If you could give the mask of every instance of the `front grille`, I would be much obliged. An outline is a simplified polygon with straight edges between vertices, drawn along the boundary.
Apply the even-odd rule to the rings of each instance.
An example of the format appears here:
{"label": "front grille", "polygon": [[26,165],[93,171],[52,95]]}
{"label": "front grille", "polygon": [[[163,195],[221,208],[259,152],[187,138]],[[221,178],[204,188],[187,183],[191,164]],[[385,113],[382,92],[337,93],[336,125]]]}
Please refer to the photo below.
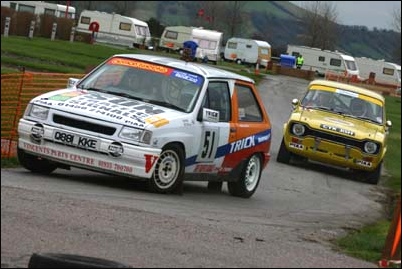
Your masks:
{"label": "front grille", "polygon": [[[304,133],[303,137],[305,137],[309,136],[318,138],[338,144],[347,145],[352,147],[359,148],[363,153],[364,151],[364,144],[369,140],[358,140],[347,137],[340,135],[325,132],[312,129],[309,126],[305,125],[306,129],[305,133]],[[376,152],[372,154],[377,154],[379,153],[381,149],[381,145],[377,143],[376,143],[378,147],[377,148]],[[292,125],[291,124],[290,130],[292,129]]]}
{"label": "front grille", "polygon": [[93,123],[86,121],[79,120],[72,118],[55,114],[54,116],[53,114],[53,121],[56,123],[75,128],[90,131],[97,133],[108,135],[112,135],[116,132],[116,128],[102,125]]}

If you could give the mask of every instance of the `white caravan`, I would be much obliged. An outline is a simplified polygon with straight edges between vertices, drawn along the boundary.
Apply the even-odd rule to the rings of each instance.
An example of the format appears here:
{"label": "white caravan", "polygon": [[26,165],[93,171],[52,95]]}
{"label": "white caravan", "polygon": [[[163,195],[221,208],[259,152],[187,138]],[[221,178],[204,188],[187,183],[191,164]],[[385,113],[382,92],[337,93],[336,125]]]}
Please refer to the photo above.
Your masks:
{"label": "white caravan", "polygon": [[232,37],[227,41],[224,52],[224,56],[225,60],[229,60],[234,61],[239,64],[245,63],[246,64],[256,64],[260,60],[259,64],[266,67],[271,60],[271,46],[268,42],[264,41],[257,40]]}
{"label": "white caravan", "polygon": [[358,66],[361,79],[364,80],[368,79],[370,77],[370,73],[375,73],[375,81],[379,83],[391,84],[392,85],[401,86],[401,66],[397,64],[388,62],[384,60],[375,60],[370,58],[362,57],[355,57]]}
{"label": "white caravan", "polygon": [[356,76],[359,77],[359,70],[355,60],[352,56],[344,54],[338,51],[320,50],[322,49],[304,46],[288,45],[287,50],[287,54],[297,57],[301,54],[304,59],[304,63],[301,69],[307,70],[311,70],[315,71],[318,75],[323,76],[328,71],[336,72],[348,77]]}
{"label": "white caravan", "polygon": [[106,43],[118,45],[127,46],[131,48],[134,47],[144,46],[151,49],[151,36],[148,25],[146,22],[133,18],[113,13],[100,12],[100,11],[83,10],[80,15],[76,31],[84,33],[92,34],[92,30],[90,30],[91,24],[97,24],[99,28],[94,37],[96,42]]}
{"label": "white caravan", "polygon": [[169,26],[165,28],[160,40],[159,46],[163,48],[170,49],[181,52],[183,48],[183,43],[190,40],[195,41],[198,45],[196,52],[196,58],[203,59],[206,55],[208,59],[216,64],[220,56],[220,48],[222,43],[223,33],[213,30],[209,30],[201,28],[194,27],[180,26]]}
{"label": "white caravan", "polygon": [[55,16],[60,18],[64,18],[66,17],[70,19],[75,19],[76,10],[75,7],[71,6],[62,5],[53,3],[49,3],[41,1],[1,1],[1,6],[8,7],[16,11],[21,12],[29,12],[33,13],[37,15],[43,15],[43,14]]}

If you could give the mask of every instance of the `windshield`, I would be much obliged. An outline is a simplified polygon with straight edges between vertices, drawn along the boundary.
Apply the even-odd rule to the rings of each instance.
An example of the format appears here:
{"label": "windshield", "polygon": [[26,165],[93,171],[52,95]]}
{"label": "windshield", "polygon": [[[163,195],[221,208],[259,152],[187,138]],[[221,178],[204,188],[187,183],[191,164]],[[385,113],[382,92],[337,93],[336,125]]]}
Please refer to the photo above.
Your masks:
{"label": "windshield", "polygon": [[135,99],[167,107],[186,112],[192,111],[203,83],[203,77],[188,72],[154,64],[126,58],[112,58],[78,84],[77,88],[104,92]]}
{"label": "windshield", "polygon": [[353,92],[341,89],[328,90],[326,89],[310,89],[302,100],[301,105],[307,108],[318,109],[353,117],[381,124],[384,122],[383,104],[380,100]]}

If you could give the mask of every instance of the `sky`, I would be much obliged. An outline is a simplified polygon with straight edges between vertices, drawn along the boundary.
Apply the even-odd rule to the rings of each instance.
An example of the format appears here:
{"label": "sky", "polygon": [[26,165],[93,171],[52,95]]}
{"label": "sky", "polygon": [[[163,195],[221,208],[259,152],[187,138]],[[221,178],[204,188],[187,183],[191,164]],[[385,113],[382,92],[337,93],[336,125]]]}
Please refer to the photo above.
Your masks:
{"label": "sky", "polygon": [[[398,10],[401,11],[401,1],[331,1],[336,9],[338,13],[338,23],[344,25],[353,25],[366,26],[369,30],[373,30],[374,26],[379,29],[395,30],[393,26],[394,17],[394,10]],[[306,1],[289,1],[295,4],[301,6],[305,6]]]}

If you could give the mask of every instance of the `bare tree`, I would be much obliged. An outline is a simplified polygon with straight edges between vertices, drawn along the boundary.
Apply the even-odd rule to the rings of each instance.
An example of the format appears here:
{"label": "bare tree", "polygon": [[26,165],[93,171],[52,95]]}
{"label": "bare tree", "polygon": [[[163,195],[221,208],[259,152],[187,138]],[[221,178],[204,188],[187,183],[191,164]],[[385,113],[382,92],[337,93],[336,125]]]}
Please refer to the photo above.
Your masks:
{"label": "bare tree", "polygon": [[393,25],[396,31],[400,33],[401,33],[401,9],[399,8],[393,10]]}
{"label": "bare tree", "polygon": [[395,50],[394,53],[395,58],[397,62],[397,63],[401,64],[401,9],[399,8],[393,10],[393,26],[397,33],[399,33],[397,41],[399,45]]}
{"label": "bare tree", "polygon": [[222,22],[227,30],[228,36],[232,37],[240,34],[242,26],[246,21],[246,15],[244,9],[247,4],[247,1],[228,1],[225,9],[222,9],[221,18]]}
{"label": "bare tree", "polygon": [[226,8],[226,4],[224,2],[220,1],[200,1],[199,3],[200,7],[199,12],[195,21],[195,25],[204,27],[208,29],[214,29],[218,30],[221,26],[220,26],[222,11]]}
{"label": "bare tree", "polygon": [[338,13],[336,7],[333,2],[329,1],[307,1],[304,8],[305,10],[301,17],[306,29],[304,34],[300,36],[304,44],[308,46],[332,50],[336,47],[337,37],[337,21]]}

